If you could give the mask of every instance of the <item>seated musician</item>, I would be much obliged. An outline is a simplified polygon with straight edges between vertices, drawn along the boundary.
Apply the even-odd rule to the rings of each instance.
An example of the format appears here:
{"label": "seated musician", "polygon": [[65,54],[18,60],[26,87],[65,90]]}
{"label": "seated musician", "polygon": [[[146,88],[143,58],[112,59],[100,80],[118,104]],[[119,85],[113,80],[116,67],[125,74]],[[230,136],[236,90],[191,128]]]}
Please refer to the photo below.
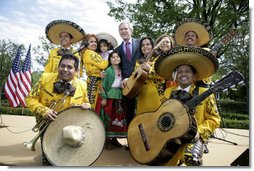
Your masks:
{"label": "seated musician", "polygon": [[[58,68],[58,73],[46,73],[42,74],[41,78],[35,85],[31,91],[28,97],[26,97],[26,103],[29,110],[33,112],[36,117],[37,122],[42,119],[48,120],[55,120],[57,116],[57,113],[63,110],[72,106],[80,106],[85,109],[90,109],[91,106],[88,100],[86,89],[86,83],[83,81],[78,79],[75,75],[78,71],[79,61],[76,57],[71,54],[67,54],[62,56],[59,63]],[[51,165],[47,159],[42,148],[42,159],[43,165]],[[64,98],[65,103],[57,103],[54,108],[52,105],[55,102],[59,101]],[[61,106],[58,110],[56,106]],[[43,141],[41,136],[41,142]]]}
{"label": "seated musician", "polygon": [[[202,165],[203,146],[209,139],[214,132],[216,128],[220,126],[221,119],[219,115],[216,103],[215,96],[212,94],[204,100],[197,106],[193,112],[194,116],[192,119],[193,123],[192,128],[186,137],[190,136],[189,139],[179,139],[181,141],[169,142],[165,148],[169,154],[168,161],[162,165],[172,166],[182,164],[182,163],[188,166],[198,166]],[[197,61],[201,61],[201,56],[197,56],[193,55],[193,60],[188,60],[180,59],[181,57],[170,56],[167,64],[168,68],[167,73],[171,78],[174,71],[176,74],[176,80],[178,84],[174,86],[170,87],[165,90],[165,98],[169,99],[171,98],[178,99],[185,103],[193,97],[204,92],[208,88],[200,87],[199,86],[198,93],[194,91],[198,90],[196,88],[195,81],[200,80],[209,76],[208,70],[215,67],[211,66],[212,60],[206,63],[204,62],[197,65]],[[211,72],[214,73],[215,69]]]}

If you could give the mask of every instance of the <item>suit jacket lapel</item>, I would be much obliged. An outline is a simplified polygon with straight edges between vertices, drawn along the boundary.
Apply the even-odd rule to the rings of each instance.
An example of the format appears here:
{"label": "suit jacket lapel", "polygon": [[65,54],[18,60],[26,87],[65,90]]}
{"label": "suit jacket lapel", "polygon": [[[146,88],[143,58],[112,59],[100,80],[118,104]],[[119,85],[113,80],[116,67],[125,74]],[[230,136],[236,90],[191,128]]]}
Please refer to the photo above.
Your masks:
{"label": "suit jacket lapel", "polygon": [[135,53],[137,49],[138,45],[137,44],[138,42],[134,40],[136,39],[132,38],[132,58],[136,57],[135,56]]}
{"label": "suit jacket lapel", "polygon": [[119,49],[120,50],[120,54],[123,54],[125,58],[126,60],[127,58],[127,57],[123,49],[124,47],[124,42],[122,42]]}

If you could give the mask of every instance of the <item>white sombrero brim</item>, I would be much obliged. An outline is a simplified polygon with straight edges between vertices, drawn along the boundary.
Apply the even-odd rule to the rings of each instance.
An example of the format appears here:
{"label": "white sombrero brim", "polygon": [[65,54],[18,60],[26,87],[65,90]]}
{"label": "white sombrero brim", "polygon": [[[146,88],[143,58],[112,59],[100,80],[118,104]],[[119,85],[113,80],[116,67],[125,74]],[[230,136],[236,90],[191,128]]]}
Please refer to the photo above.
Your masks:
{"label": "white sombrero brim", "polygon": [[[99,117],[96,113],[90,110],[85,110],[79,107],[73,107],[62,111],[59,113],[56,120],[51,122],[47,128],[43,136],[42,147],[43,145],[43,150],[47,158],[53,165],[58,166],[88,166],[95,162],[100,155],[103,149],[105,141],[105,130],[104,126]],[[82,127],[84,131],[84,142],[79,148],[72,147],[64,143],[63,138],[62,132],[63,128],[70,125],[74,125]]]}
{"label": "white sombrero brim", "polygon": [[111,44],[114,48],[118,46],[117,40],[111,35],[105,32],[99,32],[101,33],[97,33],[96,36],[98,40],[99,41],[103,39],[107,40],[110,44],[111,42]]}
{"label": "white sombrero brim", "polygon": [[82,40],[85,35],[85,32],[80,26],[73,22],[65,20],[56,20],[51,22],[47,25],[47,26],[45,30],[46,34],[46,37],[53,43],[57,45],[60,45],[60,42],[59,37],[60,33],[65,32],[70,33],[73,37],[73,43],[76,43]]}
{"label": "white sombrero brim", "polygon": [[219,64],[217,58],[215,57],[209,52],[201,48],[185,47],[184,47],[179,46],[175,48],[170,50],[170,51],[159,56],[156,61],[155,66],[156,73],[162,77],[168,80],[172,80],[172,74],[177,67],[181,65],[190,65],[196,69],[196,79],[199,80],[210,77],[213,74],[217,71]]}
{"label": "white sombrero brim", "polygon": [[212,37],[211,29],[209,25],[205,23],[196,20],[190,19],[186,19],[178,24],[175,28],[173,32],[176,43],[181,46],[185,46],[186,44],[185,40],[185,36],[187,32],[192,31],[196,32],[198,36],[198,42],[197,46],[201,46],[207,44]]}

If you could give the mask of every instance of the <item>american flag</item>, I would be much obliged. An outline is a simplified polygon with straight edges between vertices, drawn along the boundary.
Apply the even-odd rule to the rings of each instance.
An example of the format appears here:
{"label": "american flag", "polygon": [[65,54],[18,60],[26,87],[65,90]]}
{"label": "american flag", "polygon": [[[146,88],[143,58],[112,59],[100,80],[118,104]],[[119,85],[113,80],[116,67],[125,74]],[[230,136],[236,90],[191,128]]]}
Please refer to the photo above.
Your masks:
{"label": "american flag", "polygon": [[17,89],[16,94],[20,102],[23,107],[26,107],[25,98],[29,93],[31,89],[31,51],[31,45],[30,45],[26,55],[25,61],[21,72],[20,73],[20,78],[18,82],[18,86]]}
{"label": "american flag", "polygon": [[21,72],[20,61],[21,58],[20,53],[20,48],[22,47],[19,47],[16,55],[14,59],[12,67],[9,75],[5,84],[5,90],[4,88],[5,94],[9,102],[12,107],[15,107],[19,105],[19,101],[16,95],[16,90],[18,86],[18,82],[20,77],[20,70]]}

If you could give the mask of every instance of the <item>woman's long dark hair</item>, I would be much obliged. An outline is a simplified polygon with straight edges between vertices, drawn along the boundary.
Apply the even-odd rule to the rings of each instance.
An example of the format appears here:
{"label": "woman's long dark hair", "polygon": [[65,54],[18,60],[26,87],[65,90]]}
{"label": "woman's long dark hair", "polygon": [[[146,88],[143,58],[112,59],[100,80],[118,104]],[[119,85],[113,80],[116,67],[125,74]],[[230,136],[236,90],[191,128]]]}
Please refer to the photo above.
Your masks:
{"label": "woman's long dark hair", "polygon": [[142,56],[143,58],[144,55],[142,51],[142,44],[143,40],[147,39],[151,41],[150,42],[152,46],[153,49],[154,47],[154,43],[151,37],[145,36],[147,37],[142,37],[139,44],[139,49]]}
{"label": "woman's long dark hair", "polygon": [[109,54],[108,61],[108,67],[110,67],[112,65],[110,59],[111,61],[111,57],[112,57],[114,53],[118,54],[118,56],[119,56],[121,60],[119,64],[120,69],[122,66],[122,59],[118,52],[119,51],[114,50]]}

